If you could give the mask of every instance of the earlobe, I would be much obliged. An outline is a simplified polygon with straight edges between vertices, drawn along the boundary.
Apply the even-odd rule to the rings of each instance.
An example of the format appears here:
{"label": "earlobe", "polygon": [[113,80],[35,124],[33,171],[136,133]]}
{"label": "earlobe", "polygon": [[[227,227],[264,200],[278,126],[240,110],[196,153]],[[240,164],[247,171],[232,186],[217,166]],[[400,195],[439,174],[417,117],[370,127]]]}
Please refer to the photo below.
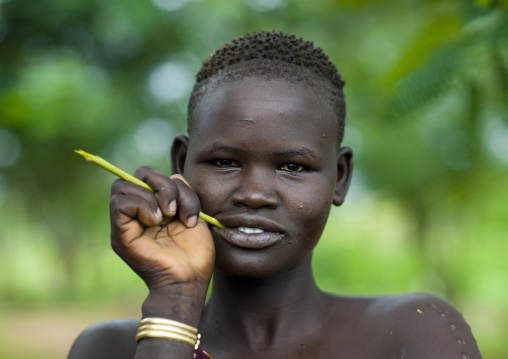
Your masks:
{"label": "earlobe", "polygon": [[353,165],[353,153],[350,147],[345,146],[340,149],[337,158],[337,180],[335,188],[333,199],[333,203],[335,206],[339,206],[343,204],[346,195],[349,188],[350,183],[352,175]]}
{"label": "earlobe", "polygon": [[188,137],[182,134],[180,134],[175,137],[171,150],[171,162],[172,174],[179,174],[183,175],[184,171],[185,163],[186,158],[188,149],[189,141]]}

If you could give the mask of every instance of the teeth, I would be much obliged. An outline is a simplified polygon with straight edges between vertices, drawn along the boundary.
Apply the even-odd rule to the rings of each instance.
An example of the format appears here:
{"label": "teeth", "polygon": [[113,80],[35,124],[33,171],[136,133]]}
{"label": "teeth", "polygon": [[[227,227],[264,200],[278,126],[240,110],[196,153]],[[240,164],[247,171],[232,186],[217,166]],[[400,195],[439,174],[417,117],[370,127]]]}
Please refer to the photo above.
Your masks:
{"label": "teeth", "polygon": [[265,231],[260,228],[253,228],[243,227],[239,227],[236,229],[242,232],[250,234],[253,233],[262,233]]}

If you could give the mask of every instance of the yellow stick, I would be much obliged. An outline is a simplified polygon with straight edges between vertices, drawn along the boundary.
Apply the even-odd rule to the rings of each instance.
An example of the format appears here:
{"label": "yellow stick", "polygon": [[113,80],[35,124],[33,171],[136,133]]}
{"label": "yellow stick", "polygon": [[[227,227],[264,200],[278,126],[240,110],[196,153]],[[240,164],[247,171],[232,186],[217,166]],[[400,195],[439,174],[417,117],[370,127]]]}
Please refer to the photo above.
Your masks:
{"label": "yellow stick", "polygon": [[[105,169],[123,179],[127,181],[141,186],[153,192],[155,192],[149,185],[115,166],[98,156],[90,154],[82,150],[75,150],[75,152],[83,156],[87,160]],[[216,219],[201,212],[200,211],[198,216],[210,224],[220,228],[227,228],[222,224]]]}

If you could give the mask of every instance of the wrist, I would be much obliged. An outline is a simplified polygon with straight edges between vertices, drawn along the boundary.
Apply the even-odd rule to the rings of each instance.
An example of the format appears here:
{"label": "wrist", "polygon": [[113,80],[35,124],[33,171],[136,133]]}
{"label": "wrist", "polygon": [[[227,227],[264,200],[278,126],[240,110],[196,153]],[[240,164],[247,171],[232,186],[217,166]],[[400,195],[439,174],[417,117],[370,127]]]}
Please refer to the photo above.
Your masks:
{"label": "wrist", "polygon": [[208,283],[197,282],[193,283],[183,283],[173,284],[169,286],[158,288],[151,288],[149,294],[143,303],[142,308],[142,312],[143,318],[152,317],[164,318],[174,320],[196,327],[198,326],[202,311],[206,298],[208,287]]}

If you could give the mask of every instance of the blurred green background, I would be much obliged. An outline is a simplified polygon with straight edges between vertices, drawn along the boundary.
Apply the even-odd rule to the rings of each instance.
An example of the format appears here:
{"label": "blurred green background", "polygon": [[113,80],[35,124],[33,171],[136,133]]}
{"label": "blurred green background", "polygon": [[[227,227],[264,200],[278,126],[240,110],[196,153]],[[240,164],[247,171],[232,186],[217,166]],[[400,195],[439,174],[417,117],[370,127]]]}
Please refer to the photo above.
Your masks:
{"label": "blurred green background", "polygon": [[140,304],[147,292],[143,284],[109,248],[108,193],[113,176],[88,164],[72,151],[80,148],[103,157],[132,173],[139,165],[149,165],[169,174],[168,150],[174,134],[185,131],[186,104],[193,80],[202,60],[223,43],[252,30],[275,30],[297,34],[323,48],[345,77],[348,117],[345,143],[356,151],[353,186],[344,206],[332,211],[329,224],[315,254],[315,270],[319,286],[334,293],[372,295],[420,291],[434,293],[453,303],[470,323],[484,358],[504,359],[508,358],[508,237],[508,1],[478,0],[294,0],[178,0],[42,1],[0,0],[0,359],[64,358],[73,340],[84,327],[99,320],[140,316]]}

